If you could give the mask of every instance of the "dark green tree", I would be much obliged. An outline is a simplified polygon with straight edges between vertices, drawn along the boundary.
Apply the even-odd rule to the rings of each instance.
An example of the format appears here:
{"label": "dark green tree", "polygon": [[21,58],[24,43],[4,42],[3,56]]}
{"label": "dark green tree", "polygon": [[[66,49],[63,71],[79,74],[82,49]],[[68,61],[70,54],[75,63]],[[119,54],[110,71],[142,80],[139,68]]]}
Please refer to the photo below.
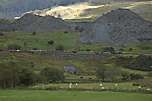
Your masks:
{"label": "dark green tree", "polygon": [[103,83],[105,80],[105,76],[106,68],[103,64],[103,66],[97,68],[96,73],[97,78],[101,79]]}
{"label": "dark green tree", "polygon": [[42,69],[40,74],[46,79],[46,82],[52,82],[63,81],[64,79],[64,72],[61,70],[55,68],[51,68],[47,67],[47,68]]}
{"label": "dark green tree", "polygon": [[53,45],[54,43],[54,41],[53,40],[49,40],[48,43],[49,45]]}
{"label": "dark green tree", "polygon": [[19,81],[20,79],[19,83],[20,85],[29,86],[35,83],[36,77],[35,79],[36,75],[34,72],[35,71],[31,71],[33,70],[26,68],[24,68],[20,70],[19,75]]}
{"label": "dark green tree", "polygon": [[17,85],[19,81],[18,72],[19,72],[19,68],[17,64],[13,62],[2,62],[4,63],[0,63],[0,87],[3,88],[15,88]]}

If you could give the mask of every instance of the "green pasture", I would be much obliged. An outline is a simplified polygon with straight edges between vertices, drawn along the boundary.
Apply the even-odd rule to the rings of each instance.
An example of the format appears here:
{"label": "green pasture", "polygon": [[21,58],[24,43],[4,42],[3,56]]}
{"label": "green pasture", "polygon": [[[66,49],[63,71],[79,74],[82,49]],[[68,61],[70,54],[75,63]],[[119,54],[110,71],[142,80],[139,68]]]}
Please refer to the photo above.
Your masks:
{"label": "green pasture", "polygon": [[100,92],[82,91],[50,91],[28,90],[0,90],[0,101],[151,101],[152,99],[152,95],[148,94],[130,93],[123,93],[105,92]]}

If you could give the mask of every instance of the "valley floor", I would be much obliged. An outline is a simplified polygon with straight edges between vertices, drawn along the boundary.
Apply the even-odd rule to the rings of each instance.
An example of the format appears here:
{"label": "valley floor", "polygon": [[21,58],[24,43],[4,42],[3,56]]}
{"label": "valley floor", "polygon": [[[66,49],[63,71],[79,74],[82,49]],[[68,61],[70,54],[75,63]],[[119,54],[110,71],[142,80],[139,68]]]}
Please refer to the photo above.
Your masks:
{"label": "valley floor", "polygon": [[97,92],[79,91],[54,91],[32,90],[0,90],[0,101],[51,101],[49,100],[56,101],[151,101],[152,99],[152,95],[148,94],[130,93],[122,93],[104,92]]}

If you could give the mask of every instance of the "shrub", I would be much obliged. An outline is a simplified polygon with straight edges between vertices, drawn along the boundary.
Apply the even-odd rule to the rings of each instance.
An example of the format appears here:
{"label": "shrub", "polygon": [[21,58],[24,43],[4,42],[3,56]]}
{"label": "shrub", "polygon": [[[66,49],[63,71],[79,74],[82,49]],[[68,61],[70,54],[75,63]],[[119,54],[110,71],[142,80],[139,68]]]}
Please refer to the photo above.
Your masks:
{"label": "shrub", "polygon": [[140,84],[138,83],[134,83],[131,85],[136,86],[140,86]]}
{"label": "shrub", "polygon": [[32,35],[36,35],[36,32],[33,32]]}
{"label": "shrub", "polygon": [[113,54],[115,53],[115,49],[112,47],[105,47],[103,50],[103,52],[109,52]]}
{"label": "shrub", "polygon": [[68,33],[68,31],[64,31],[64,33]]}
{"label": "shrub", "polygon": [[0,32],[0,36],[4,36],[4,33]]}
{"label": "shrub", "polygon": [[83,79],[85,77],[81,76],[80,75],[80,79]]}
{"label": "shrub", "polygon": [[120,81],[121,79],[121,72],[120,68],[116,68],[109,66],[105,65],[101,65],[103,66],[97,68],[96,73],[97,78],[102,80],[102,82],[107,81]]}
{"label": "shrub", "polygon": [[48,41],[49,46],[50,45],[53,45],[55,43],[53,42],[55,41],[52,40]]}
{"label": "shrub", "polygon": [[63,81],[64,79],[64,72],[60,70],[55,68],[51,68],[47,67],[47,68],[42,69],[40,73],[46,80],[46,82],[52,82]]}
{"label": "shrub", "polygon": [[129,51],[133,51],[133,48],[129,48]]}
{"label": "shrub", "polygon": [[92,50],[90,49],[86,49],[87,52],[90,52]]}
{"label": "shrub", "polygon": [[9,45],[8,46],[8,50],[20,50],[21,48],[21,46],[17,44],[11,44]]}
{"label": "shrub", "polygon": [[38,50],[38,48],[32,48],[32,50]]}
{"label": "shrub", "polygon": [[56,47],[56,51],[57,50],[63,51],[64,49],[63,45],[59,45]]}
{"label": "shrub", "polygon": [[139,74],[132,73],[131,75],[130,73],[130,79],[133,80],[144,79],[144,76],[143,76]]}
{"label": "shrub", "polygon": [[77,51],[75,50],[73,50],[72,53],[77,53]]}

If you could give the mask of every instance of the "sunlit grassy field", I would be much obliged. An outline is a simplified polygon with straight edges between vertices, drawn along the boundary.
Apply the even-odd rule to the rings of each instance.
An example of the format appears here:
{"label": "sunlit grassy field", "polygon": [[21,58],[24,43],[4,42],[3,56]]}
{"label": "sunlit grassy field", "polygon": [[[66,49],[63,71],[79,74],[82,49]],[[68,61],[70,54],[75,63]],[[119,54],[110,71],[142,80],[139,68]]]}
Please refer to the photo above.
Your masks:
{"label": "sunlit grassy field", "polygon": [[104,92],[98,92],[80,91],[82,92],[78,91],[43,91],[21,90],[1,90],[0,93],[0,101],[151,101],[152,99],[152,95],[148,94],[130,93],[122,93]]}

